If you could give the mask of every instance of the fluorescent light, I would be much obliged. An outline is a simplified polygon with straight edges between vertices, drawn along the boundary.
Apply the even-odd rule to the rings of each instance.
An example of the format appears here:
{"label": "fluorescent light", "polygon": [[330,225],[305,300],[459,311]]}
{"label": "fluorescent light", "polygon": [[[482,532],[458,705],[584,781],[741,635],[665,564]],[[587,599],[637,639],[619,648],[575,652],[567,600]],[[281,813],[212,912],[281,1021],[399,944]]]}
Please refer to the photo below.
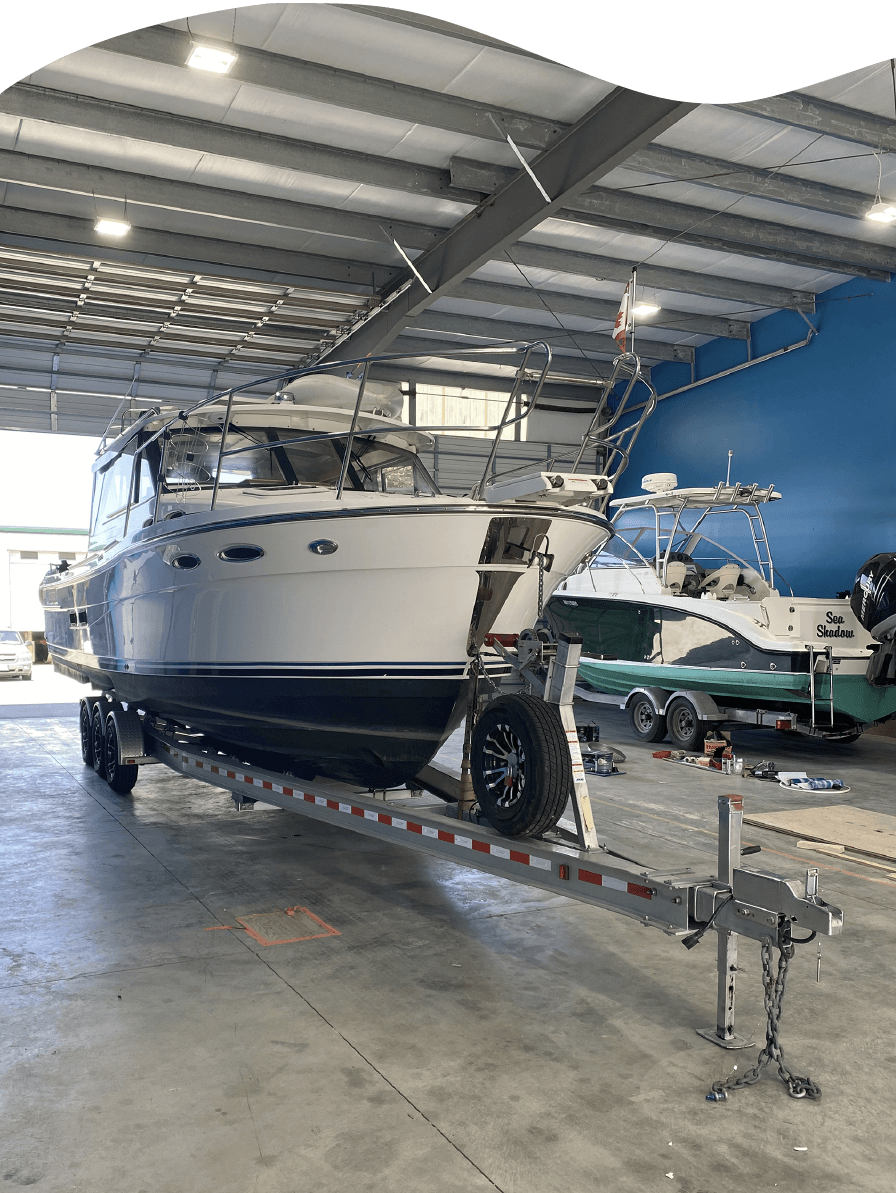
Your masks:
{"label": "fluorescent light", "polygon": [[889,223],[896,220],[896,207],[886,202],[878,200],[872,206],[865,214],[865,218],[884,223]]}
{"label": "fluorescent light", "polygon": [[100,218],[95,225],[95,231],[101,234],[118,237],[123,236],[130,230],[131,226],[128,222],[110,219]]}
{"label": "fluorescent light", "polygon": [[642,301],[633,307],[633,314],[644,316],[652,315],[658,312],[661,308],[656,304],[645,301]]}
{"label": "fluorescent light", "polygon": [[237,54],[204,46],[195,46],[187,62],[188,67],[223,74],[227,73],[232,65],[236,60]]}

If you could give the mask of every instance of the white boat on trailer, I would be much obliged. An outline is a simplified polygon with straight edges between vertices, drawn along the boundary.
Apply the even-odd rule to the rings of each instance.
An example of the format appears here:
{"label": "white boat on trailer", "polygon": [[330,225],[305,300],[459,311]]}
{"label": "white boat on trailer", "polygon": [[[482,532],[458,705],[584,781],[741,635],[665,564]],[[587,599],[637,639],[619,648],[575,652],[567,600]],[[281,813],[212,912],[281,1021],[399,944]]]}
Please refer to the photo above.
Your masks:
{"label": "white boat on trailer", "polygon": [[[265,378],[283,386],[274,400],[251,400],[249,385],[174,413],[151,409],[102,443],[97,456],[89,551],[87,558],[49,573],[41,587],[48,645],[56,669],[97,686],[113,700],[194,731],[247,760],[309,778],[320,774],[378,789],[413,780],[464,716],[473,671],[498,676],[508,667],[487,641],[499,619],[517,631],[534,622],[546,594],[612,533],[607,520],[591,505],[613,491],[607,475],[554,469],[492,476],[500,435],[534,409],[551,362],[545,344],[493,349],[523,357],[481,481],[466,498],[441,495],[415,454],[433,431],[401,423],[399,390],[370,380],[371,358]],[[621,358],[618,370],[630,389],[642,379],[636,358]],[[87,726],[101,746],[105,725]],[[539,369],[529,367],[535,352],[544,354]]]}

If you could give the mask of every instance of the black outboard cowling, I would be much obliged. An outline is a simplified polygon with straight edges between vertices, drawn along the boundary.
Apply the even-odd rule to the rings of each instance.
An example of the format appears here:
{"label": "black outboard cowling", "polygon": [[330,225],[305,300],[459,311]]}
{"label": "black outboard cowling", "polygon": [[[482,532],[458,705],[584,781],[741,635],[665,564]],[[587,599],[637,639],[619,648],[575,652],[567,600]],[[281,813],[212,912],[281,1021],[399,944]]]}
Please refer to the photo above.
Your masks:
{"label": "black outboard cowling", "polygon": [[860,622],[882,645],[874,651],[866,673],[867,681],[875,686],[896,684],[896,553],[886,552],[874,556],[864,564],[857,575],[850,599],[851,607]]}

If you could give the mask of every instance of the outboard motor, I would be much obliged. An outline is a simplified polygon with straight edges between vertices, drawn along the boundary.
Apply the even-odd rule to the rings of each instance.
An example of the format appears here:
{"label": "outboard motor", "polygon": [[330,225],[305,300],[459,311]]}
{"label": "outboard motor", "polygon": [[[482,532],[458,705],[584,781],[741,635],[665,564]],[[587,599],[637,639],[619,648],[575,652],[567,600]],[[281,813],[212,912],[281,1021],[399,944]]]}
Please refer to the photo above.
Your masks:
{"label": "outboard motor", "polygon": [[896,553],[886,552],[874,556],[863,565],[857,576],[850,599],[851,608],[861,623],[881,645],[874,652],[869,662],[866,677],[869,683],[878,686],[896,684]]}

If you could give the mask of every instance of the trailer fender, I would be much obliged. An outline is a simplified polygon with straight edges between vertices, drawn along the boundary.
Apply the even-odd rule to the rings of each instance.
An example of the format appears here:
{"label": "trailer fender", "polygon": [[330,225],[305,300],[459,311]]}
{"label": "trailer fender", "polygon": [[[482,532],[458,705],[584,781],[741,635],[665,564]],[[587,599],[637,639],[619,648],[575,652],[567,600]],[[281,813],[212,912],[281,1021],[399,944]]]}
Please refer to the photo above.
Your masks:
{"label": "trailer fender", "polygon": [[118,765],[122,766],[138,764],[146,760],[146,755],[141,721],[135,710],[126,710],[116,703],[107,715],[107,720],[111,719],[115,724],[119,749]]}
{"label": "trailer fender", "polygon": [[713,721],[721,721],[725,719],[722,713],[713,698],[707,693],[701,691],[687,690],[680,690],[671,694],[668,699],[667,704],[676,698],[685,698],[692,704],[700,720]]}
{"label": "trailer fender", "polygon": [[669,691],[656,687],[639,687],[631,690],[625,700],[625,708],[629,707],[634,697],[642,695],[651,701],[657,714],[662,715],[672,695]]}

